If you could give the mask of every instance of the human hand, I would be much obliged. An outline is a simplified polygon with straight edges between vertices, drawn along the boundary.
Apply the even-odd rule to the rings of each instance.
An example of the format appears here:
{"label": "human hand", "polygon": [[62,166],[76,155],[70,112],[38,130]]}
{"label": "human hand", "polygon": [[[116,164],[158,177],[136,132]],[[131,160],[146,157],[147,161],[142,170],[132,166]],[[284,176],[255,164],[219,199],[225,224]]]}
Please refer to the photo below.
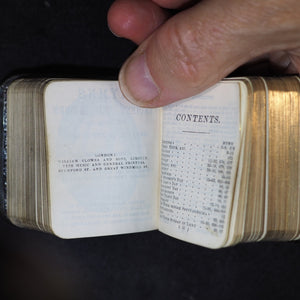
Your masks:
{"label": "human hand", "polygon": [[[111,29],[116,35],[130,39],[139,45],[138,49],[129,58],[122,67],[119,78],[121,90],[129,101],[142,107],[154,107],[163,106],[181,99],[197,94],[216,83],[240,66],[248,62],[263,58],[281,69],[283,73],[300,73],[300,5],[299,0],[205,0],[200,1],[182,0],[115,0],[108,14],[108,23]],[[165,8],[178,9],[178,13],[172,16]]]}

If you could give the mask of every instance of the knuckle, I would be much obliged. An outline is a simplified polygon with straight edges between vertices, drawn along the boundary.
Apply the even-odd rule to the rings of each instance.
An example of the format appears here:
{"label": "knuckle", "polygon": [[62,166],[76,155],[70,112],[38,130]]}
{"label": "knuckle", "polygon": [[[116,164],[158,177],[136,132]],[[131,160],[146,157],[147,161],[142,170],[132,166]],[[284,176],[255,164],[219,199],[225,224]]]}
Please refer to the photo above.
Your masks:
{"label": "knuckle", "polygon": [[211,32],[210,27],[202,22],[198,21],[197,23],[189,23],[184,24],[180,23],[176,24],[175,22],[170,25],[162,38],[165,39],[161,42],[165,44],[165,48],[169,50],[166,56],[166,60],[169,61],[169,70],[178,78],[185,81],[190,87],[194,87],[198,86],[200,82],[204,80],[203,75],[203,70],[207,69],[215,59],[214,49],[216,45],[216,32]]}
{"label": "knuckle", "polygon": [[205,49],[203,49],[203,44],[199,40],[197,33],[194,28],[192,28],[185,26],[179,26],[175,24],[172,28],[173,32],[171,32],[170,36],[171,40],[171,44],[173,48],[175,60],[173,66],[177,72],[177,75],[181,76],[185,79],[191,83],[195,83],[199,75],[199,68],[205,52]]}

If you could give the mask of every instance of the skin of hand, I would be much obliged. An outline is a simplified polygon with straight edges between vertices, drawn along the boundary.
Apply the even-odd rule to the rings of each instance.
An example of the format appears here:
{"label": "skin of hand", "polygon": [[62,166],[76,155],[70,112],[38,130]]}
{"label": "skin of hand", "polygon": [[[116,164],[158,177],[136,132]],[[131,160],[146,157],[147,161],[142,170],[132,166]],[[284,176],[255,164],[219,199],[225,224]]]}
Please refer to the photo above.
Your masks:
{"label": "skin of hand", "polygon": [[178,0],[115,0],[108,13],[108,24],[111,30],[115,35],[132,40],[139,45],[136,51],[130,56],[121,69],[119,77],[120,86],[124,95],[130,102],[143,107],[160,107],[197,94],[213,85],[239,67],[249,62],[263,58],[281,69],[282,74],[300,74],[300,5],[299,0],[204,0],[200,1]]}

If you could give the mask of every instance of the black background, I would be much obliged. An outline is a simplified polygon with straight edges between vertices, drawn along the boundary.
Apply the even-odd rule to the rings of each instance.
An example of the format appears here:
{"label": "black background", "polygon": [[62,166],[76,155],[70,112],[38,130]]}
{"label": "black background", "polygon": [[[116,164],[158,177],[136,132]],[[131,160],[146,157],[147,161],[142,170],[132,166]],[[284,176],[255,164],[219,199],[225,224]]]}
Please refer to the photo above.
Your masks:
{"label": "black background", "polygon": [[[300,257],[300,242],[279,243],[269,242],[238,245],[234,247],[217,250],[210,250],[171,238],[156,231],[152,232],[107,237],[72,240],[63,240],[47,234],[18,228],[0,219],[0,272],[1,276],[0,291],[0,299],[194,299],[263,299],[271,297],[275,299],[299,299]],[[0,2],[0,81],[12,75],[29,72],[38,75],[51,75],[95,78],[116,76],[120,67],[126,58],[135,48],[134,44],[112,36],[106,24],[106,13],[112,1],[104,0],[71,1],[67,0],[12,0]]]}

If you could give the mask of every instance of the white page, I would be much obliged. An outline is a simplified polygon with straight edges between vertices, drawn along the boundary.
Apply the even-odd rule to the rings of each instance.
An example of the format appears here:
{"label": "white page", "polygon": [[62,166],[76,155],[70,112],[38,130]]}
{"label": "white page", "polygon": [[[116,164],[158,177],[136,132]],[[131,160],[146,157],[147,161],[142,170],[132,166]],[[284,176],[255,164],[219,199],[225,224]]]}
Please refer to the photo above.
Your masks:
{"label": "white page", "polygon": [[170,106],[163,109],[162,156],[161,170],[162,176],[160,207],[160,219],[159,230],[172,236],[194,243],[214,248],[222,246],[226,240],[228,232],[229,219],[234,189],[234,182],[236,174],[240,140],[240,92],[238,83],[223,82],[202,94]]}
{"label": "white page", "polygon": [[48,85],[45,94],[45,110],[48,140],[50,194],[52,226],[55,234],[67,238],[106,235],[151,230],[157,228],[157,210],[158,180],[160,125],[160,110],[142,109],[129,104],[122,96],[116,81],[54,81]]}

